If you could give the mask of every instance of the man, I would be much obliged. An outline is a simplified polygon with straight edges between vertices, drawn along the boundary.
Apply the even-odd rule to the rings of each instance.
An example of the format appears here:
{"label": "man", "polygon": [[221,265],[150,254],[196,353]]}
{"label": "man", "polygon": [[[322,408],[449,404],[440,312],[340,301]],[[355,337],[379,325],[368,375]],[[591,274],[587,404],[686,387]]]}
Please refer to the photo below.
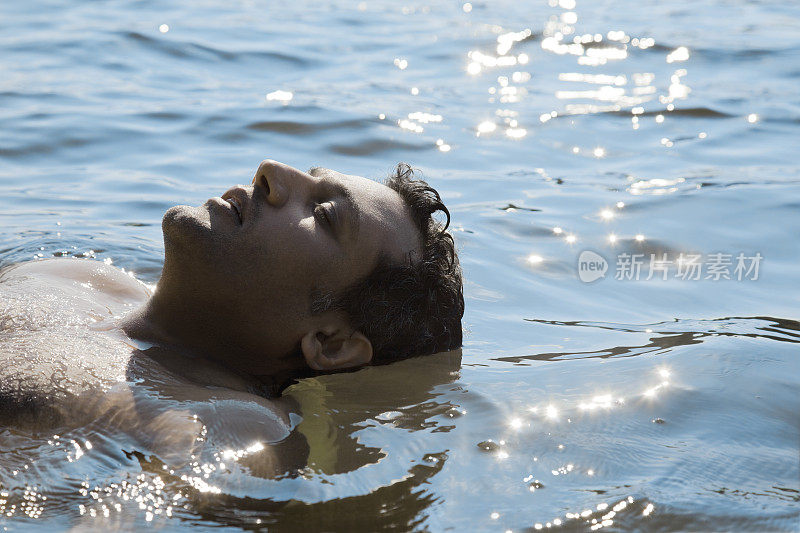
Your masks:
{"label": "man", "polygon": [[437,192],[414,178],[410,168],[402,164],[385,185],[319,167],[306,173],[268,159],[260,164],[250,187],[237,186],[197,207],[179,206],[169,209],[163,219],[165,258],[162,276],[154,292],[118,270],[98,262],[55,260],[15,265],[0,274],[0,417],[40,422],[46,409],[53,420],[108,415],[118,424],[139,429],[153,448],[175,449],[183,434],[189,443],[198,430],[185,405],[190,401],[195,414],[209,407],[202,401],[215,398],[213,416],[223,416],[221,398],[229,412],[241,412],[242,402],[259,405],[280,423],[266,425],[260,437],[275,441],[288,433],[290,407],[254,395],[276,397],[292,380],[319,372],[328,373],[456,348],[461,345],[462,280],[451,236],[431,216],[438,210],[450,217]]}

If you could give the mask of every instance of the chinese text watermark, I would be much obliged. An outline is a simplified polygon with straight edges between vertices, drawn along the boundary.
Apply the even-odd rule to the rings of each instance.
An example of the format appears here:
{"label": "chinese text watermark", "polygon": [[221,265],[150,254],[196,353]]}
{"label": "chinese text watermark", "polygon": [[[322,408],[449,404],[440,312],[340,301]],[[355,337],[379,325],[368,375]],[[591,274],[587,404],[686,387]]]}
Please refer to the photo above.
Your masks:
{"label": "chinese text watermark", "polygon": [[[690,281],[708,280],[715,281],[725,280],[744,281],[758,281],[763,256],[758,252],[752,254],[715,252],[707,254],[685,253],[671,254],[667,252],[645,254],[624,252],[617,255],[614,267],[614,279],[621,281],[660,280],[676,279]],[[578,274],[581,281],[588,283],[605,277],[610,265],[603,256],[590,250],[584,250],[578,258]]]}

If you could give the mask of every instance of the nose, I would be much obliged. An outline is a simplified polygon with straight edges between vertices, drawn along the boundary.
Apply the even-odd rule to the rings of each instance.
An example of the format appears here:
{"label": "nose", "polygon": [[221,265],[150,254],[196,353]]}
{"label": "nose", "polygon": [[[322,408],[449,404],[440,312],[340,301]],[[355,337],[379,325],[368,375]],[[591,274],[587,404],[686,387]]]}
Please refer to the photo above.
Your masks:
{"label": "nose", "polygon": [[266,197],[268,203],[274,207],[282,207],[289,200],[290,196],[303,187],[304,183],[311,178],[299,170],[274,160],[267,159],[261,162],[253,179],[253,184],[256,190],[262,190]]}

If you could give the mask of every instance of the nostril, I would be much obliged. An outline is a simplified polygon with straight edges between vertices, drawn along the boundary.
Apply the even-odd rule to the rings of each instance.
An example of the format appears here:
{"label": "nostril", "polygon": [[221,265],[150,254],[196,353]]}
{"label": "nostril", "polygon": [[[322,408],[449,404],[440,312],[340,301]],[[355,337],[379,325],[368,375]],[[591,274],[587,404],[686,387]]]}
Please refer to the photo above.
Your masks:
{"label": "nostril", "polygon": [[264,191],[266,201],[271,205],[275,207],[280,207],[286,200],[287,193],[283,165],[272,160],[263,160],[256,172],[254,180],[258,188]]}

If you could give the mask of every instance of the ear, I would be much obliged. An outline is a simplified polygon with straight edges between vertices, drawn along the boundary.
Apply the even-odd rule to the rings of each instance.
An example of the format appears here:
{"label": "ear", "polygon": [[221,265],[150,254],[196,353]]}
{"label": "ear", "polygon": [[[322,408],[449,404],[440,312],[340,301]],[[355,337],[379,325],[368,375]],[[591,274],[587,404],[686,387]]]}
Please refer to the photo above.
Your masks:
{"label": "ear", "polygon": [[331,328],[326,331],[314,330],[310,331],[304,335],[301,341],[301,350],[308,366],[314,370],[323,371],[329,371],[365,365],[371,361],[373,353],[372,345],[369,339],[359,331],[350,334],[341,328]]}

